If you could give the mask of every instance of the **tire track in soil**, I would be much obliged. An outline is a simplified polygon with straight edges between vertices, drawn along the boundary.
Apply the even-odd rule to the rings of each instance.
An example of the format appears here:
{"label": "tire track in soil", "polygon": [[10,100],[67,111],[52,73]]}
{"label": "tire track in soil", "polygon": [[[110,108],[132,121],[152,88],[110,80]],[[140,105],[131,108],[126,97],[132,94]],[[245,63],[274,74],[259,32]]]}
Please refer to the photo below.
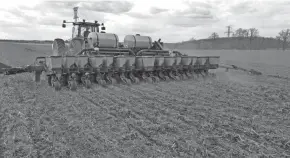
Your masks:
{"label": "tire track in soil", "polygon": [[[131,124],[129,124],[124,120],[127,118],[121,117],[119,117],[117,113],[107,113],[110,115],[116,118],[121,119],[123,120],[123,122],[134,129],[145,138],[152,143],[160,147],[167,148],[167,149],[171,149],[171,145],[165,144],[164,144],[161,142],[157,140],[152,138],[148,133],[147,133],[143,131],[147,131],[141,127],[138,127]],[[92,104],[100,106],[99,104],[83,95],[79,94],[77,95],[79,95],[84,99]],[[184,151],[187,155],[191,156],[192,154],[188,151]],[[107,101],[111,101],[108,99],[107,97]],[[112,99],[111,97],[110,99]],[[106,107],[105,109],[107,109]],[[107,111],[109,111],[108,109]]]}

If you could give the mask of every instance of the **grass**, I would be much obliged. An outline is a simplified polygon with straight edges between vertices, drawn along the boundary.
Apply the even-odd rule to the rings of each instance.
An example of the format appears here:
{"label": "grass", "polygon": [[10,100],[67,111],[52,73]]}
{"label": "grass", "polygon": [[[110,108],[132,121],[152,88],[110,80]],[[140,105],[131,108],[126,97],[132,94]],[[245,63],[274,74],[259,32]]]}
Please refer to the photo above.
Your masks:
{"label": "grass", "polygon": [[[102,87],[94,86],[91,90],[79,86],[77,92],[72,92],[66,89],[56,92],[45,83],[34,83],[32,74],[24,74],[2,77],[0,81],[0,97],[1,103],[0,112],[0,157],[62,157],[138,157],[276,157],[283,157],[290,156],[290,140],[289,125],[290,99],[288,80],[263,76],[251,76],[238,72],[232,71],[228,73],[217,71],[217,78],[199,79],[175,82],[162,82],[157,84],[121,85]],[[21,62],[29,61],[33,57],[28,57]],[[33,45],[28,48],[41,49]],[[17,49],[23,50],[18,44]]]}

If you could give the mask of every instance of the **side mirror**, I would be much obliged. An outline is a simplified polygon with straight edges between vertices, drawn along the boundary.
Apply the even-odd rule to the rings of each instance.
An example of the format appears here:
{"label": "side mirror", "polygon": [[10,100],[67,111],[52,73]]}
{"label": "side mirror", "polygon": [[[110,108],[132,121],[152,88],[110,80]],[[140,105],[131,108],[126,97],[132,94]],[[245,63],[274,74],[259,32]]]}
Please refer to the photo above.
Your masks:
{"label": "side mirror", "polygon": [[66,26],[66,24],[62,24],[62,27],[65,28]]}
{"label": "side mirror", "polygon": [[63,23],[66,23],[66,20],[63,20]]}
{"label": "side mirror", "polygon": [[103,26],[102,28],[101,26],[101,30],[104,30],[107,29]]}

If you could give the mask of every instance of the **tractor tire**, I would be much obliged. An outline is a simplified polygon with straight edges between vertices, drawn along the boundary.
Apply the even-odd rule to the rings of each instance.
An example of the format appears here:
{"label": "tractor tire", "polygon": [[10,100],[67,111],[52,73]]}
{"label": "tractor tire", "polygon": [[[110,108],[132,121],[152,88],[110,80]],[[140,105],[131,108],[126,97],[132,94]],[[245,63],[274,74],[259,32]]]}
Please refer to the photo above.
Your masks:
{"label": "tractor tire", "polygon": [[69,48],[69,55],[76,55],[83,49],[83,45],[84,41],[81,39],[73,39],[70,41]]}
{"label": "tractor tire", "polygon": [[51,55],[56,56],[60,56],[65,55],[66,51],[66,46],[64,40],[57,38],[58,39],[54,39],[54,41],[52,45],[52,50],[53,54]]}

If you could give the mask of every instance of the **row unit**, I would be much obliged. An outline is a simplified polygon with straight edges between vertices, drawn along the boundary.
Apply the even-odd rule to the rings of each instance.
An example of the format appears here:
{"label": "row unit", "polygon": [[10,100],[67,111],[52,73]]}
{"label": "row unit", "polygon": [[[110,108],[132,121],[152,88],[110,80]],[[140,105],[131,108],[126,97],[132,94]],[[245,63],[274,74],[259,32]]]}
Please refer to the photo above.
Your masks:
{"label": "row unit", "polygon": [[175,56],[177,57],[171,56],[102,56],[54,56],[46,57],[45,60],[46,65],[49,70],[60,68],[68,68],[72,65],[76,64],[78,68],[83,68],[89,63],[93,68],[108,67],[117,68],[115,69],[124,68],[128,68],[143,69],[147,67],[162,67],[183,66],[198,65],[203,66],[206,64],[210,66],[213,65],[218,65],[220,58],[217,56],[208,56],[204,57],[188,56]]}

